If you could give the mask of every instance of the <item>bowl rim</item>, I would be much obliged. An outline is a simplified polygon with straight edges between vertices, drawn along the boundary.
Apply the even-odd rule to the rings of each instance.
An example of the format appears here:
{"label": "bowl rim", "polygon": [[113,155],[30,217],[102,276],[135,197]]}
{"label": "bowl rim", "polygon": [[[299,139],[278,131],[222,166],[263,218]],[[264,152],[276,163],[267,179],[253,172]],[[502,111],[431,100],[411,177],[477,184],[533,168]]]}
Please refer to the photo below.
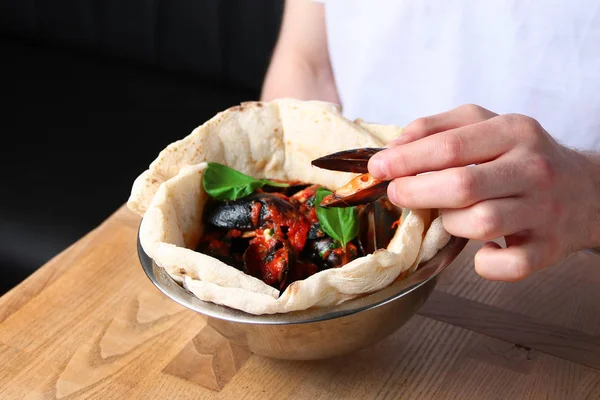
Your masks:
{"label": "bowl rim", "polygon": [[348,300],[338,305],[283,313],[254,315],[246,312],[200,299],[173,279],[164,268],[157,265],[143,249],[140,238],[140,229],[138,226],[137,245],[138,258],[145,273],[150,280],[161,292],[174,301],[187,308],[209,317],[232,322],[267,325],[284,325],[309,323],[323,321],[342,317],[379,307],[405,296],[418,289],[437,277],[443,270],[455,260],[465,247],[469,240],[461,237],[451,236],[447,244],[438,251],[435,256],[420,265],[418,269],[406,278],[376,292],[353,299]]}

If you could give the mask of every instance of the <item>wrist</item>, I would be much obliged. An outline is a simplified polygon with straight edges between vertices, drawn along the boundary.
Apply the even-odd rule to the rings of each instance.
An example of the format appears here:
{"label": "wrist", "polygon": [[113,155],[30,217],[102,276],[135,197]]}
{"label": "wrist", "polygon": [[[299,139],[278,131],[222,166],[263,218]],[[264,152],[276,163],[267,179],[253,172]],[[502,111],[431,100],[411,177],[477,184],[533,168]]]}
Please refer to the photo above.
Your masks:
{"label": "wrist", "polygon": [[600,153],[586,153],[584,156],[587,162],[592,192],[591,205],[589,218],[591,223],[591,237],[592,235],[591,247],[597,248],[600,252]]}

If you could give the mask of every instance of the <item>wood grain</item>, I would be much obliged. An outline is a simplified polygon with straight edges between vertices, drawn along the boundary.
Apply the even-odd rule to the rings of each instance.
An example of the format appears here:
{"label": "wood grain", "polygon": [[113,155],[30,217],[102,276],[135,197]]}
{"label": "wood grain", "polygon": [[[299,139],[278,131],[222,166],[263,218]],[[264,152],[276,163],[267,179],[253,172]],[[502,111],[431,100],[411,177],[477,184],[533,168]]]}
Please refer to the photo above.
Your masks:
{"label": "wood grain", "polygon": [[576,253],[563,262],[538,272],[532,277],[516,283],[493,282],[484,280],[475,273],[472,262],[472,256],[483,243],[472,241],[459,257],[442,275],[442,279],[436,290],[527,316],[539,321],[562,326],[596,336],[600,335],[600,285],[600,256],[585,252]]}
{"label": "wood grain", "polygon": [[227,340],[207,324],[162,371],[196,383],[213,390],[220,391],[231,380],[250,356],[248,349],[232,343]]}
{"label": "wood grain", "polygon": [[600,337],[591,335],[557,325],[536,320],[527,316],[487,305],[441,292],[433,294],[418,314],[455,325],[493,337],[517,344],[525,348],[530,348],[598,369],[600,369]]}
{"label": "wood grain", "polygon": [[372,347],[344,357],[316,362],[292,362],[260,358],[232,345],[207,325],[203,317],[174,303],[152,286],[140,267],[135,248],[139,218],[123,208],[0,300],[0,399],[310,399],[588,399],[600,399],[600,289],[599,258],[582,253],[519,284],[505,284],[483,281],[473,271],[472,258],[480,244],[475,242],[441,275],[437,290],[419,313],[397,332]]}

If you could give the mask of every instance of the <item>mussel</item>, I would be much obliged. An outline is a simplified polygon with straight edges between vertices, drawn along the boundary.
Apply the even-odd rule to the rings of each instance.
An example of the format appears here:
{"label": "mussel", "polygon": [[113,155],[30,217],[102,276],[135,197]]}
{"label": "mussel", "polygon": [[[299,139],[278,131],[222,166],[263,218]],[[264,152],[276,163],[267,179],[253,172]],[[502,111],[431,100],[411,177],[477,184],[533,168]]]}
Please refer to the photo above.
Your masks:
{"label": "mussel", "polygon": [[251,230],[257,229],[265,225],[270,217],[277,213],[283,215],[287,215],[294,216],[297,212],[296,208],[287,200],[281,195],[274,193],[254,193],[248,196],[235,200],[219,202],[209,209],[205,215],[206,221],[215,227],[228,229]]}
{"label": "mussel", "polygon": [[360,227],[359,241],[360,249],[364,254],[370,254],[379,249],[386,248],[393,237],[401,216],[401,210],[393,205],[388,199],[386,194],[389,181],[378,180],[369,175],[367,166],[369,159],[383,148],[362,148],[342,151],[324,156],[312,161],[312,165],[325,169],[360,174],[322,200],[320,207],[347,207],[356,206],[358,210]]}
{"label": "mussel", "polygon": [[324,198],[321,204],[322,207],[345,207],[361,205],[374,202],[385,197],[389,181],[384,181],[376,179],[369,174],[367,166],[370,158],[378,152],[383,150],[383,148],[361,148],[342,151],[321,157],[312,161],[312,165],[325,169],[344,172],[358,173],[360,174],[343,186],[334,191],[332,194]]}
{"label": "mussel", "polygon": [[309,260],[318,266],[319,270],[323,270],[342,266],[344,259],[339,252],[334,251],[340,246],[337,242],[328,236],[324,236],[324,237],[312,240],[308,240],[302,254],[305,259]]}
{"label": "mussel", "polygon": [[294,266],[294,255],[289,242],[282,234],[267,228],[268,229],[258,230],[255,237],[249,243],[249,245],[243,255],[244,265],[248,274],[259,278],[269,285],[279,288],[281,291],[286,285],[289,268]]}
{"label": "mussel", "polygon": [[230,235],[234,232],[235,236],[248,240],[243,256],[243,270],[247,273],[260,279],[266,283],[280,289],[285,288],[288,283],[288,272],[295,267],[295,254],[299,254],[305,245],[310,228],[310,224],[299,208],[284,195],[277,193],[256,192],[238,200],[219,202],[210,207],[205,214],[206,221],[215,228],[228,230]]}

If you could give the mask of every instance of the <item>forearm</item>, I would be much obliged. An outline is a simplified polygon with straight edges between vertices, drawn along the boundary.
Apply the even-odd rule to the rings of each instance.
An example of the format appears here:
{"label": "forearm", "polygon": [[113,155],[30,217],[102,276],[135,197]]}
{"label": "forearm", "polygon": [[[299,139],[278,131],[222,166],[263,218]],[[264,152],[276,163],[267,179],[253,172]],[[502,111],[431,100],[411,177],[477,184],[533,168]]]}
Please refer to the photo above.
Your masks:
{"label": "forearm", "polygon": [[302,100],[318,100],[327,101],[340,104],[333,74],[330,65],[319,67],[311,66],[309,62],[292,54],[278,53],[276,52],[270,65],[264,81],[260,100],[267,101],[279,98],[294,98]]}
{"label": "forearm", "polygon": [[324,6],[311,0],[286,0],[284,10],[281,30],[263,85],[261,96],[261,100],[267,101],[279,98],[295,98],[301,100],[320,100],[340,104],[330,61],[329,55]]}

